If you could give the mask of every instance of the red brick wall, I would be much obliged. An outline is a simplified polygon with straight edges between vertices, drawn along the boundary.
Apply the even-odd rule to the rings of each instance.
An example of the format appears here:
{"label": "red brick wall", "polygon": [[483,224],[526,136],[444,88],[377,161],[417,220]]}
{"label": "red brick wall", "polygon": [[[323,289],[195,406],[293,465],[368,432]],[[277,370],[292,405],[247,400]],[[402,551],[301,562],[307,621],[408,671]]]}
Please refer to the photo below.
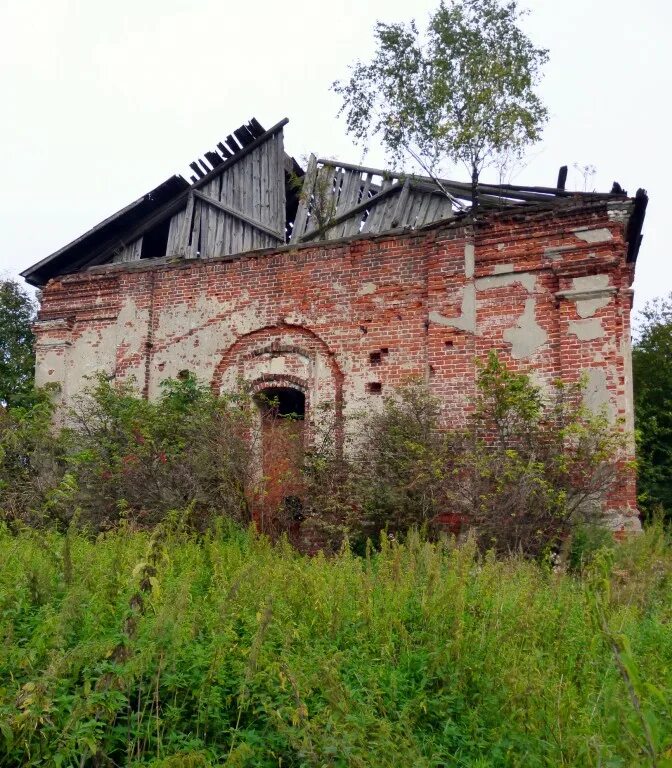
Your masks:
{"label": "red brick wall", "polygon": [[[531,372],[541,386],[559,377],[569,382],[588,375],[590,401],[597,407],[605,406],[632,430],[629,364],[629,320],[633,272],[625,257],[623,212],[600,205],[553,211],[529,208],[525,212],[485,214],[475,229],[451,221],[418,231],[246,254],[236,258],[110,265],[52,280],[44,290],[37,332],[38,382],[59,381],[64,402],[70,402],[86,383],[85,376],[99,370],[134,378],[140,391],[154,397],[163,380],[186,368],[218,389],[235,386],[238,377],[250,382],[290,380],[304,390],[311,405],[310,422],[322,404],[336,402],[346,413],[380,403],[382,396],[410,377],[422,377],[443,400],[446,423],[462,423],[474,386],[476,360],[494,349],[514,368]],[[635,488],[630,473],[624,486],[609,504],[626,513],[615,525],[634,526]]]}

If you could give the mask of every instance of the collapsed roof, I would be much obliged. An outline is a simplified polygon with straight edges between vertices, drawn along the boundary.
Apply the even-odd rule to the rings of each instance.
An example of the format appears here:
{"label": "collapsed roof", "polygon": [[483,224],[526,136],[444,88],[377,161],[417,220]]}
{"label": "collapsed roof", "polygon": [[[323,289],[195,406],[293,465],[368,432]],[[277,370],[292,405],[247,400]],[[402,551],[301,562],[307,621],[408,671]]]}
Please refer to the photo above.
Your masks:
{"label": "collapsed roof", "polygon": [[[472,205],[472,185],[433,177],[393,172],[310,155],[306,170],[284,152],[283,131],[287,117],[266,131],[254,117],[190,165],[190,181],[177,174],[91,229],[75,240],[21,273],[30,284],[41,287],[54,277],[101,264],[162,257],[209,258],[242,253],[257,249],[385,232],[390,230],[419,228],[438,221],[469,215],[467,208]],[[590,203],[631,201],[617,183],[609,194],[565,191],[562,169],[556,188],[478,184],[477,193],[478,208],[497,211],[515,206],[563,206]],[[641,231],[648,199],[644,190],[638,190],[630,215],[627,237],[629,245],[628,261],[635,261],[641,241]]]}

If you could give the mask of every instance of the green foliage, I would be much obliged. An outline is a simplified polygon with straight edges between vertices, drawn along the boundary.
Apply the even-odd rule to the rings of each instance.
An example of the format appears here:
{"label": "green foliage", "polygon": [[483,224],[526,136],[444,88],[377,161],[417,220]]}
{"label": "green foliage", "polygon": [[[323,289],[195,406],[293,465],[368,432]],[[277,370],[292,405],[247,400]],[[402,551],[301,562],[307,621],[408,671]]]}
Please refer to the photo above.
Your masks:
{"label": "green foliage", "polygon": [[283,542],[275,546],[252,533],[214,529],[204,536],[189,535],[176,524],[164,524],[151,535],[122,527],[92,539],[73,530],[66,534],[26,529],[16,533],[0,528],[0,766],[324,766],[401,767],[414,766],[670,766],[672,754],[672,549],[659,525],[613,550],[599,550],[582,580],[518,558],[480,557],[472,540],[457,548],[445,540],[430,544],[413,532],[403,544],[383,538],[380,551],[356,558],[347,547],[333,558],[300,556]]}
{"label": "green foliage", "polygon": [[96,530],[107,529],[125,519],[142,526],[152,526],[176,509],[190,509],[192,525],[201,528],[215,516],[223,515],[244,524],[250,520],[245,493],[251,470],[250,454],[246,439],[249,426],[248,400],[242,395],[216,397],[192,378],[164,382],[162,396],[152,403],[138,396],[131,383],[114,384],[102,376],[98,376],[67,417],[68,425],[57,433],[51,426],[51,408],[46,397],[31,409],[13,409],[4,416],[5,425],[0,424],[0,509],[6,518],[34,522],[44,518],[66,527],[76,515],[79,522]]}
{"label": "green foliage", "polygon": [[502,162],[503,157],[519,157],[526,146],[539,140],[542,127],[547,119],[547,111],[534,91],[547,56],[546,50],[535,47],[518,25],[523,14],[515,0],[452,0],[441,3],[431,17],[426,31],[421,33],[415,23],[378,23],[375,30],[375,53],[370,61],[355,61],[348,81],[334,83],[333,88],[342,97],[348,132],[362,144],[378,134],[391,156],[398,159],[407,151],[430,173],[445,159],[466,164],[474,186],[484,165]]}
{"label": "green foliage", "polygon": [[0,408],[0,518],[21,518],[26,522],[38,523],[42,521],[42,513],[51,489],[59,483],[62,473],[57,464],[58,447],[54,439],[52,427],[53,410],[49,391],[34,392],[31,402],[6,409]]}
{"label": "green foliage", "polygon": [[33,385],[34,375],[33,335],[31,327],[35,314],[34,302],[15,280],[0,280],[0,406],[30,405],[30,397]]}
{"label": "green foliage", "polygon": [[352,439],[345,456],[336,451],[333,440],[309,456],[308,506],[310,522],[337,543],[345,535],[353,542],[367,536],[375,540],[382,529],[396,536],[413,527],[435,529],[444,521],[457,517],[477,529],[481,546],[502,552],[519,551],[538,558],[564,547],[574,526],[583,523],[598,524],[602,500],[617,482],[618,463],[626,444],[620,425],[611,423],[606,414],[595,414],[583,405],[583,386],[556,383],[545,398],[526,374],[510,371],[493,352],[481,367],[466,429],[459,431],[448,429],[439,399],[433,397],[423,383],[410,383],[385,399],[381,412],[364,414],[348,426]]}
{"label": "green foliage", "polygon": [[643,313],[643,323],[633,348],[633,365],[635,414],[638,443],[638,471],[639,503],[649,517],[658,507],[662,507],[669,518],[672,514],[672,294],[665,299],[658,299],[647,305]]}
{"label": "green foliage", "polygon": [[485,546],[493,546],[501,551],[520,550],[537,556],[565,542],[576,524],[599,522],[600,505],[617,480],[618,462],[625,448],[625,437],[619,425],[611,423],[606,413],[594,413],[583,404],[583,384],[569,385],[557,381],[546,399],[527,375],[509,371],[492,352],[479,373],[470,429],[465,434],[465,445],[456,457],[453,482],[453,501],[475,526]]}

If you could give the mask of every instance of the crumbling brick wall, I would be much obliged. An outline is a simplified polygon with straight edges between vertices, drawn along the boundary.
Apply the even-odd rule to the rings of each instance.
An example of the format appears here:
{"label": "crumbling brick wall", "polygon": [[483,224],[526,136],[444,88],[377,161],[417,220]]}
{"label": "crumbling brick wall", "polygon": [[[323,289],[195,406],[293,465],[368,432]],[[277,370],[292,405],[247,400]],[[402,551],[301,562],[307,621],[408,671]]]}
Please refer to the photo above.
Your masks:
{"label": "crumbling brick wall", "polygon": [[[587,376],[587,398],[594,408],[605,408],[633,432],[630,362],[630,315],[633,266],[626,262],[625,223],[628,212],[605,202],[550,209],[541,207],[482,214],[476,226],[452,219],[420,230],[261,251],[213,260],[153,261],[108,265],[54,279],[44,289],[37,330],[37,383],[59,382],[64,406],[86,385],[86,375],[102,370],[121,378],[133,378],[144,395],[155,397],[163,380],[187,369],[217,390],[235,387],[240,378],[259,388],[262,382],[287,382],[305,392],[310,421],[324,403],[333,403],[346,414],[379,402],[384,394],[411,377],[422,377],[443,401],[446,424],[461,424],[475,387],[476,361],[495,348],[510,367],[529,372],[542,388],[558,377],[568,382]],[[609,500],[616,529],[637,528],[634,476],[630,470],[616,498]]]}

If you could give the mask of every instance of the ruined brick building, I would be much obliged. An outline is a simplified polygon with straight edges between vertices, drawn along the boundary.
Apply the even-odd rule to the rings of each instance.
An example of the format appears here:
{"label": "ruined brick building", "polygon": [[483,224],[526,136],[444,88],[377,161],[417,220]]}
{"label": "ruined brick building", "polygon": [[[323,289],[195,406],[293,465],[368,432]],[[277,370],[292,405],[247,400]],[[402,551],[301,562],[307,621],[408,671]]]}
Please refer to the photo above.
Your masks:
{"label": "ruined brick building", "polygon": [[[343,415],[374,403],[409,377],[422,377],[443,403],[446,423],[460,424],[474,389],[476,362],[494,348],[514,368],[531,372],[538,384],[587,376],[589,403],[623,419],[628,432],[633,424],[630,349],[631,290],[646,204],[643,190],[631,199],[616,184],[610,194],[568,192],[560,178],[556,189],[480,185],[477,220],[469,214],[470,185],[444,181],[440,187],[431,180],[312,157],[305,170],[283,151],[283,121],[266,131],[254,119],[192,165],[191,181],[176,175],[22,274],[43,292],[37,328],[37,384],[59,383],[61,402],[66,405],[87,385],[86,375],[102,370],[122,380],[132,377],[145,397],[155,397],[163,380],[188,370],[220,392],[244,379],[256,391],[279,397],[281,407],[305,414],[306,441],[321,404],[333,402]],[[637,526],[634,478],[630,478],[612,503],[614,527],[626,530]]]}

